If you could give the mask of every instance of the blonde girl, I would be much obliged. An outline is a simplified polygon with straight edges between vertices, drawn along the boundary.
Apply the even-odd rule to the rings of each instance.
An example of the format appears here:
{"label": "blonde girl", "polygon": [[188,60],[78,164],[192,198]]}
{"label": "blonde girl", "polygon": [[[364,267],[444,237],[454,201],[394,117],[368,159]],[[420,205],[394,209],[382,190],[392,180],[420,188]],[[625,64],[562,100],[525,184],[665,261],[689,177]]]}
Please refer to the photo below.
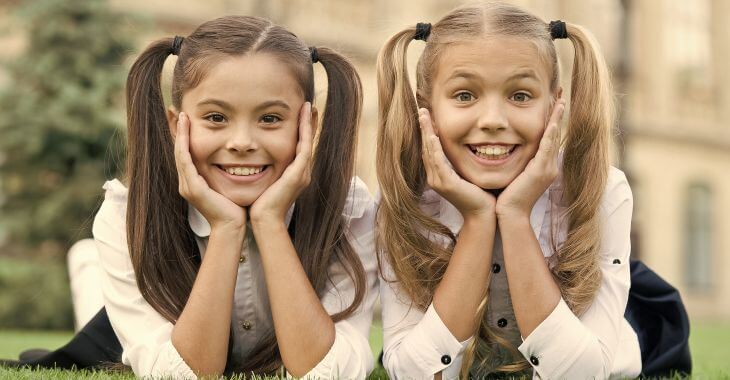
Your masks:
{"label": "blonde girl", "polygon": [[[384,366],[392,378],[474,378],[529,375],[545,379],[576,379],[636,376],[642,369],[637,335],[624,317],[630,283],[629,262],[632,195],[624,174],[609,164],[609,146],[614,117],[611,88],[607,67],[591,35],[583,27],[558,21],[549,24],[521,9],[507,4],[485,3],[457,8],[433,25],[422,23],[397,33],[386,44],[378,57],[379,123],[377,158],[381,193],[377,218],[379,238],[384,339]],[[566,103],[562,98],[555,45],[558,39],[568,39],[574,50],[568,117],[564,132],[559,130]],[[425,41],[425,48],[418,62],[415,97],[407,77],[407,48],[414,39]]]}

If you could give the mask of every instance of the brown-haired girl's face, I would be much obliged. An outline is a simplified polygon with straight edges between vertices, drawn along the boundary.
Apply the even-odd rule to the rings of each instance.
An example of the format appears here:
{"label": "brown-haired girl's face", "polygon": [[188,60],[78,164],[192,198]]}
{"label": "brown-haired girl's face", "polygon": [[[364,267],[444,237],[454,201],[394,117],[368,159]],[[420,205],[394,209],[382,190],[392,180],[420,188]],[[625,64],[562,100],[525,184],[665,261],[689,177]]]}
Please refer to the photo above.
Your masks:
{"label": "brown-haired girl's face", "polygon": [[[240,206],[249,206],[273,183],[278,179],[289,164],[293,161],[298,140],[298,114],[305,101],[300,86],[290,68],[278,57],[263,52],[224,58],[208,71],[199,85],[184,94],[181,109],[190,117],[190,153],[198,172],[206,181],[210,187]],[[176,116],[171,122],[176,122]]]}
{"label": "brown-haired girl's face", "polygon": [[522,38],[500,36],[462,42],[446,47],[440,52],[432,85],[431,104],[434,124],[445,154],[458,174],[468,181],[484,189],[503,189],[516,178],[536,154],[548,117],[552,98],[548,67],[540,57],[534,44]]}

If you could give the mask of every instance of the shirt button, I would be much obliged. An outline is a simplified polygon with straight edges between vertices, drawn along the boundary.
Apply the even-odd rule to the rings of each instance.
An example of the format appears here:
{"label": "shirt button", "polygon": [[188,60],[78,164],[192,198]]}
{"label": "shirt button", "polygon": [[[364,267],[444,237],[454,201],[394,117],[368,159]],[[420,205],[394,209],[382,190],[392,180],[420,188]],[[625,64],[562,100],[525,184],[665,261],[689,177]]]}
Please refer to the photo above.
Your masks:
{"label": "shirt button", "polygon": [[250,330],[252,327],[252,322],[248,320],[245,320],[241,322],[241,327],[245,330]]}
{"label": "shirt button", "polygon": [[241,263],[245,263],[246,261],[246,257],[245,255],[241,255],[239,259],[240,264]]}
{"label": "shirt button", "polygon": [[622,262],[618,259],[614,259],[613,262],[613,264],[619,264]]}
{"label": "shirt button", "polygon": [[533,355],[530,358],[530,362],[535,366],[539,365],[539,361],[537,357]]}
{"label": "shirt button", "polygon": [[504,318],[500,318],[497,323],[498,327],[502,328],[506,327],[508,323],[506,319]]}
{"label": "shirt button", "polygon": [[495,263],[492,268],[493,273],[499,273],[501,269],[501,266],[499,264]]}
{"label": "shirt button", "polygon": [[447,365],[451,363],[451,359],[450,355],[443,355],[441,358],[441,362],[445,365]]}

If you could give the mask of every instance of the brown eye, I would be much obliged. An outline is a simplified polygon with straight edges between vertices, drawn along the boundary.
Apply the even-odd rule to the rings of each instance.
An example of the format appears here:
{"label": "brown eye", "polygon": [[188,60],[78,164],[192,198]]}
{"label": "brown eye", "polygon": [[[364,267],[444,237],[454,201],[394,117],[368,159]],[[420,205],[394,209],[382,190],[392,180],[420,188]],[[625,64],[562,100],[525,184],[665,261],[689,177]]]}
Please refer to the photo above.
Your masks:
{"label": "brown eye", "polygon": [[474,99],[473,95],[467,92],[461,92],[456,95],[456,99],[460,102],[469,102],[474,100]]}
{"label": "brown eye", "polygon": [[272,124],[281,121],[281,120],[282,119],[275,115],[265,115],[261,118],[261,122],[268,124]]}
{"label": "brown eye", "polygon": [[211,114],[205,117],[205,119],[214,123],[222,123],[226,121],[225,117],[223,115],[219,114],[215,113],[217,114]]}

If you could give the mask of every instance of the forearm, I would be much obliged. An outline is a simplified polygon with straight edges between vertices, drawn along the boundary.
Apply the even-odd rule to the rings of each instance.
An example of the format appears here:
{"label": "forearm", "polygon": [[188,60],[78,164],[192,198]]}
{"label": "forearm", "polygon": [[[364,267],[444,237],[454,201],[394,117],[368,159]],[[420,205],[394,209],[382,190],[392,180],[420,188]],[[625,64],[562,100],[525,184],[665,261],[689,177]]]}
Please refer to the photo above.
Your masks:
{"label": "forearm", "polygon": [[546,262],[540,245],[535,236],[529,221],[529,215],[509,215],[499,217],[499,225],[503,246],[506,273],[508,278],[509,290],[516,319],[522,337],[528,337],[536,327],[546,319],[555,308],[561,297],[559,288],[554,280]]}
{"label": "forearm", "polygon": [[283,362],[288,372],[295,376],[301,376],[307,373],[321,361],[333,345],[335,338],[335,329],[333,321],[322,305],[306,274],[283,222],[279,221],[258,221],[252,226],[261,256],[276,335]]}
{"label": "forearm", "polygon": [[221,375],[226,365],[230,329],[232,306],[240,252],[242,248],[243,234],[239,231],[214,229],[211,233],[205,255],[186,305],[172,332],[172,343],[190,368],[200,376]]}
{"label": "forearm", "polygon": [[488,284],[496,226],[496,219],[494,214],[477,219],[465,219],[446,271],[434,294],[433,301],[434,307],[439,316],[452,333],[459,341],[463,341],[473,335],[478,323],[475,317],[478,308],[484,297]]}

